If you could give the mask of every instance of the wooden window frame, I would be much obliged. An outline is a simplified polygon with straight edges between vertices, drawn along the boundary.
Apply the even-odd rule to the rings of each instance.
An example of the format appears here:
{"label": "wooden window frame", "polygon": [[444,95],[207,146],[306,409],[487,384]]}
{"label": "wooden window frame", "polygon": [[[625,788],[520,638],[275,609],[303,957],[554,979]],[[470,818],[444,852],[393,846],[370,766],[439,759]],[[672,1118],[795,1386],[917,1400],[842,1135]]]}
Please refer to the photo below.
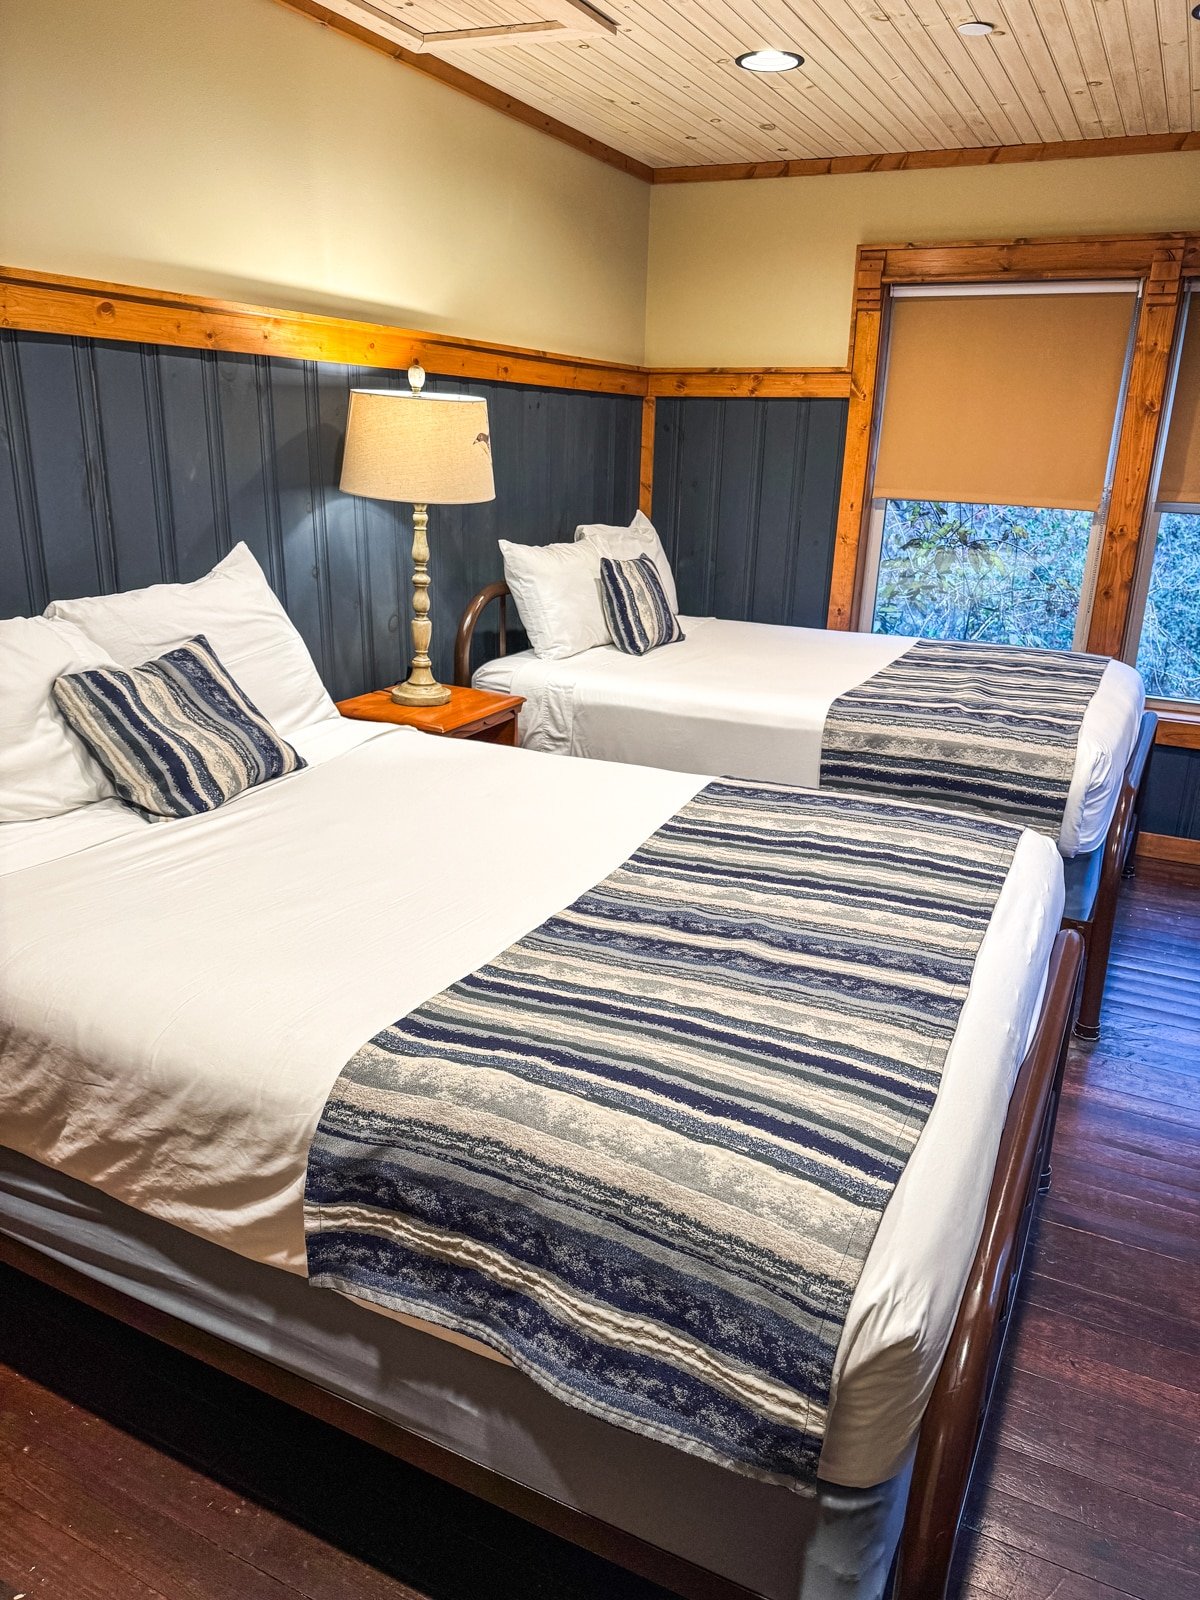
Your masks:
{"label": "wooden window frame", "polygon": [[[1143,283],[1128,376],[1115,433],[1115,461],[1102,533],[1086,643],[1089,651],[1121,657],[1128,651],[1142,540],[1152,509],[1150,497],[1186,279],[1200,271],[1200,233],[1167,233],[965,243],[859,247],[850,333],[850,403],[827,626],[851,629],[859,613],[865,568],[891,289],[902,284],[957,284],[1128,278]],[[1160,742],[1184,742],[1196,748],[1200,719],[1169,712],[1160,725]]]}

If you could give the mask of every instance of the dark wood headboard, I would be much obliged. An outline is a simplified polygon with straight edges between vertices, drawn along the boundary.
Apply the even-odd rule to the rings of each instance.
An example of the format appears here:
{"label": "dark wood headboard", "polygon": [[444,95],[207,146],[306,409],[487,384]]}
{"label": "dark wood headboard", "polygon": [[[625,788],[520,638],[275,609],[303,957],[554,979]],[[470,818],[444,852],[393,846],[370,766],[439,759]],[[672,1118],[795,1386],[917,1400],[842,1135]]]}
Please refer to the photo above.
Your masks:
{"label": "dark wood headboard", "polygon": [[499,638],[497,654],[502,657],[507,654],[507,601],[511,592],[506,582],[501,580],[488,584],[473,597],[463,612],[458,625],[454,653],[454,684],[469,688],[471,675],[470,656],[474,632],[481,617],[494,599],[499,603]]}

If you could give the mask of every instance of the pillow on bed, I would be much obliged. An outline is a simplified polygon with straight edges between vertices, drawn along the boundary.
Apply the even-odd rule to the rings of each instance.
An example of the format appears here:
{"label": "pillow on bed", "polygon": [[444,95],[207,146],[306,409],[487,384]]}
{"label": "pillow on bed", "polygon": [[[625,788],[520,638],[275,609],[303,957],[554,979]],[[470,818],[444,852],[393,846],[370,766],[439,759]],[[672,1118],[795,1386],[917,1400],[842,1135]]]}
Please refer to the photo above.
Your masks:
{"label": "pillow on bed", "polygon": [[629,526],[594,524],[577,526],[575,537],[577,541],[585,541],[594,546],[600,556],[626,560],[646,555],[654,562],[672,613],[678,613],[678,600],[672,570],[659,536],[651,521],[639,509]]}
{"label": "pillow on bed", "polygon": [[669,605],[660,577],[653,561],[645,555],[629,560],[601,558],[601,581],[604,609],[612,640],[621,652],[640,656],[651,650],[684,639],[677,617]]}
{"label": "pillow on bed", "polygon": [[304,643],[276,597],[249,548],[241,542],[205,576],[191,583],[164,584],[107,596],[52,602],[44,615],[75,622],[122,666],[135,667],[202,634],[260,711],[281,732],[289,735],[319,720],[338,715]]}
{"label": "pillow on bed", "polygon": [[276,731],[224,668],[206,638],[202,635],[135,669],[101,667],[63,675],[55,681],[54,694],[60,710],[110,776],[120,797],[149,817],[182,817],[210,811],[247,789],[303,768],[307,763]]}
{"label": "pillow on bed", "polygon": [[499,540],[506,578],[534,654],[543,659],[562,659],[611,642],[600,593],[600,555],[590,544],[560,543],[541,546],[527,546]]}
{"label": "pillow on bed", "polygon": [[111,783],[84,745],[58,714],[53,697],[54,681],[62,674],[113,663],[110,655],[73,624],[44,618],[16,617],[0,623],[0,822],[36,820],[60,815],[115,794]]}

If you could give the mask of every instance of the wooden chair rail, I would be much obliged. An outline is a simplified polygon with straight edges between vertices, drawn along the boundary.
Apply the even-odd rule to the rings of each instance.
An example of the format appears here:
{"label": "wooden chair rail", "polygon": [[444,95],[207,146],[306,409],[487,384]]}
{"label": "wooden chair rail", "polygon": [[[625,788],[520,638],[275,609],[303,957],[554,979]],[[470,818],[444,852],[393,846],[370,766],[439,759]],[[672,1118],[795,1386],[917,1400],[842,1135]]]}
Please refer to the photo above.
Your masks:
{"label": "wooden chair rail", "polygon": [[499,601],[499,656],[507,655],[507,601],[511,592],[506,582],[499,580],[488,585],[473,597],[465,609],[458,625],[454,650],[454,681],[456,685],[469,688],[471,679],[470,653],[475,630],[482,615],[493,601]]}

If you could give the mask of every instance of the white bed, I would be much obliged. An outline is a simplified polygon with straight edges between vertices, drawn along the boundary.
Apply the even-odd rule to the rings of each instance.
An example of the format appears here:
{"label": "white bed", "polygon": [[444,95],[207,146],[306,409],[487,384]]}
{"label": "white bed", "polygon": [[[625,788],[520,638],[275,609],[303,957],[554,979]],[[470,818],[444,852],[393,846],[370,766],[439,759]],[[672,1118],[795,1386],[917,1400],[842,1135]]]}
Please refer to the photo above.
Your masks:
{"label": "white bed", "polygon": [[[605,876],[706,781],[659,768],[574,762],[326,717],[290,735],[311,767],[246,794],[207,816],[149,825],[111,799],[50,819],[0,827],[0,1144],[242,1256],[293,1274],[305,1271],[301,1200],[308,1143],[329,1090],[345,1062],[373,1033],[484,961]],[[887,1210],[855,1293],[835,1366],[833,1409],[820,1471],[828,1483],[878,1485],[902,1467],[943,1354],[979,1233],[1007,1100],[1038,1006],[1063,899],[1061,862],[1049,839],[1024,834],[981,950],[933,1113]]]}
{"label": "white bed", "polygon": [[[539,659],[529,650],[489,661],[473,674],[476,687],[525,696],[519,727],[520,743],[535,750],[658,766],[681,771],[701,770],[811,786],[819,784],[822,731],[831,702],[895,660],[915,641],[902,637],[820,630],[681,616],[685,640],[637,658],[604,644],[565,659]],[[1094,850],[1105,839],[1144,706],[1144,686],[1135,670],[1115,660],[1109,664],[1085,716],[1059,844],[1066,858]]]}

